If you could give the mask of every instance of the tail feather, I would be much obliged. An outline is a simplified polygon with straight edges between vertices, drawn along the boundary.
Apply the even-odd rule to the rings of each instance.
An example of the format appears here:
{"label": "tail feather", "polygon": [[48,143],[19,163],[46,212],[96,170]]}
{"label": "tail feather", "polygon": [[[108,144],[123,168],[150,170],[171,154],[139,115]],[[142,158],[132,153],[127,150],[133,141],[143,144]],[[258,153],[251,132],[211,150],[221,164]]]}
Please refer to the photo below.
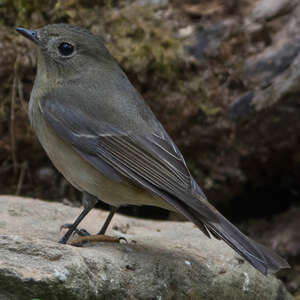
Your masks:
{"label": "tail feather", "polygon": [[195,204],[195,201],[191,202],[190,199],[190,195],[182,195],[182,200],[154,186],[146,183],[148,188],[154,193],[162,198],[187,218],[197,225],[201,231],[210,238],[210,234],[219,239],[223,240],[258,270],[265,275],[269,272],[276,272],[282,269],[290,267],[288,263],[274,252],[249,238],[245,235],[217,211],[212,205],[208,203],[205,197],[199,192],[200,188],[196,185],[196,189],[194,195],[197,194],[196,198],[197,198],[202,202],[200,206]]}
{"label": "tail feather", "polygon": [[290,267],[288,263],[274,252],[244,235],[241,231],[220,214],[221,213],[216,212],[219,222],[204,222],[209,231],[223,240],[244,258],[252,265],[262,273],[266,275],[266,274],[276,272],[281,269]]}

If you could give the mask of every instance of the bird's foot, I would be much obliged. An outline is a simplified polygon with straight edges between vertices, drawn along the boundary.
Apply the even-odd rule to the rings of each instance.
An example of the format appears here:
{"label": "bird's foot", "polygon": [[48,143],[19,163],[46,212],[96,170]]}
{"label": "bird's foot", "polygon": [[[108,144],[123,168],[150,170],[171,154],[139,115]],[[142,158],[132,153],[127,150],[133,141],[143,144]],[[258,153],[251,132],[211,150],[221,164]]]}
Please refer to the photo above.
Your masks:
{"label": "bird's foot", "polygon": [[[79,236],[91,236],[91,235],[88,231],[84,229],[80,229],[74,228],[73,235],[77,234]],[[72,228],[73,224],[69,223],[68,223],[61,225],[60,230],[61,231],[63,229],[68,229]]]}
{"label": "bird's foot", "polygon": [[[70,243],[70,244],[74,246],[80,247],[87,243],[92,242],[99,242],[116,243],[120,243],[122,240],[126,242],[128,241],[123,237],[114,237],[106,235],[100,234],[95,235],[91,235],[87,230],[83,229],[79,229],[75,228],[74,231],[73,235],[76,234],[79,236]],[[73,225],[68,223],[67,224],[63,224],[60,228],[60,230],[65,229],[63,228],[70,229]]]}

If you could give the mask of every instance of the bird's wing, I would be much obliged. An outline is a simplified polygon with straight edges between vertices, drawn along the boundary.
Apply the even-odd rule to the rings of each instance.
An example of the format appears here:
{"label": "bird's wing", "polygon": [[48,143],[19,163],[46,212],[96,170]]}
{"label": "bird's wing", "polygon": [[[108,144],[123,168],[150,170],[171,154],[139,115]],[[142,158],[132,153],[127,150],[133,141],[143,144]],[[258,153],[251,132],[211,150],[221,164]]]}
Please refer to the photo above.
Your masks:
{"label": "bird's wing", "polygon": [[[192,178],[179,151],[157,120],[153,117],[149,132],[140,124],[143,130],[139,131],[130,131],[128,126],[122,121],[122,126],[116,126],[119,114],[113,116],[114,123],[107,120],[107,115],[103,115],[99,105],[86,106],[84,100],[88,101],[85,96],[65,89],[63,92],[56,91],[45,96],[39,103],[39,107],[44,117],[57,135],[72,146],[81,156],[102,173],[113,180],[120,181],[127,179],[159,196],[196,224],[208,237],[210,233],[216,237],[222,239],[265,275],[269,271],[277,271],[288,266],[287,262],[281,258],[277,254],[252,240],[247,237],[225,218],[211,205],[207,201],[200,188]],[[128,122],[132,121],[128,117]]]}
{"label": "bird's wing", "polygon": [[[208,208],[205,195],[189,173],[182,155],[176,146],[160,124],[154,129],[144,134],[125,131],[108,122],[93,117],[94,113],[90,113],[85,105],[78,105],[83,99],[76,99],[77,94],[65,90],[62,96],[59,92],[47,94],[39,103],[40,110],[46,120],[60,138],[71,144],[74,150],[97,169],[112,180],[120,181],[126,178],[160,196],[189,218],[193,219],[186,210],[191,207],[206,219],[214,220],[214,213]],[[189,203],[187,206],[185,200]]]}

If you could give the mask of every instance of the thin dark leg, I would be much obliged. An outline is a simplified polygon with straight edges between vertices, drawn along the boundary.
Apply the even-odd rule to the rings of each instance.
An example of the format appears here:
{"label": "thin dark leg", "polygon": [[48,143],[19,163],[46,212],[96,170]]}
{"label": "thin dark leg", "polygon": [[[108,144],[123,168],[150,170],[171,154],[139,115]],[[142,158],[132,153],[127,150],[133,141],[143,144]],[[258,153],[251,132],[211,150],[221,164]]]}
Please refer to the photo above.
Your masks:
{"label": "thin dark leg", "polygon": [[59,243],[64,244],[66,244],[68,240],[72,234],[79,224],[84,218],[91,210],[95,205],[97,201],[97,198],[87,193],[84,193],[83,196],[82,202],[84,207],[83,211],[80,214],[76,219],[72,225],[68,227],[69,229],[66,233],[59,241]]}
{"label": "thin dark leg", "polygon": [[66,244],[68,240],[78,225],[83,219],[90,211],[93,208],[84,208],[84,209],[81,213],[77,218],[73,224],[71,225],[69,229],[66,233],[59,241],[59,243],[64,244]]}
{"label": "thin dark leg", "polygon": [[104,235],[113,217],[117,210],[117,208],[113,206],[110,207],[110,212],[103,225],[101,229],[98,233],[98,235]]}

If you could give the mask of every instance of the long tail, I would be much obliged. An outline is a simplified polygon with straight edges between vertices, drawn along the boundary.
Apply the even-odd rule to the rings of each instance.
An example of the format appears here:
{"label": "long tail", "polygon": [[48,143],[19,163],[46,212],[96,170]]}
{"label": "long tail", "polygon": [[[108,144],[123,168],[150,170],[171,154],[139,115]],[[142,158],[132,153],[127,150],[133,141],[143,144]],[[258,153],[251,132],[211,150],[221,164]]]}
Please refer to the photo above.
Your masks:
{"label": "long tail", "polygon": [[273,273],[285,268],[290,268],[289,264],[282,258],[273,251],[249,238],[230,222],[210,204],[206,200],[203,196],[198,193],[197,197],[201,204],[199,207],[192,205],[192,201],[187,197],[184,202],[173,197],[169,194],[159,192],[158,194],[196,225],[206,235],[209,237],[211,233],[215,238],[224,240],[227,244],[237,252],[252,265],[258,270],[265,275],[269,273]]}
{"label": "long tail", "polygon": [[274,252],[244,235],[240,230],[231,223],[223,216],[219,212],[215,211],[218,222],[206,222],[202,219],[209,232],[223,240],[231,247],[236,251],[252,265],[261,272],[266,275],[266,274],[276,272],[281,269],[290,267],[288,263]]}
{"label": "long tail", "polygon": [[285,268],[290,268],[288,263],[274,252],[249,238],[223,216],[207,201],[205,196],[196,183],[194,184],[195,190],[194,196],[184,194],[180,195],[180,199],[146,182],[143,182],[144,185],[157,195],[165,200],[178,211],[198,226],[200,230],[209,237],[211,233],[214,237],[223,240],[258,270],[265,275],[269,273],[273,273]]}

